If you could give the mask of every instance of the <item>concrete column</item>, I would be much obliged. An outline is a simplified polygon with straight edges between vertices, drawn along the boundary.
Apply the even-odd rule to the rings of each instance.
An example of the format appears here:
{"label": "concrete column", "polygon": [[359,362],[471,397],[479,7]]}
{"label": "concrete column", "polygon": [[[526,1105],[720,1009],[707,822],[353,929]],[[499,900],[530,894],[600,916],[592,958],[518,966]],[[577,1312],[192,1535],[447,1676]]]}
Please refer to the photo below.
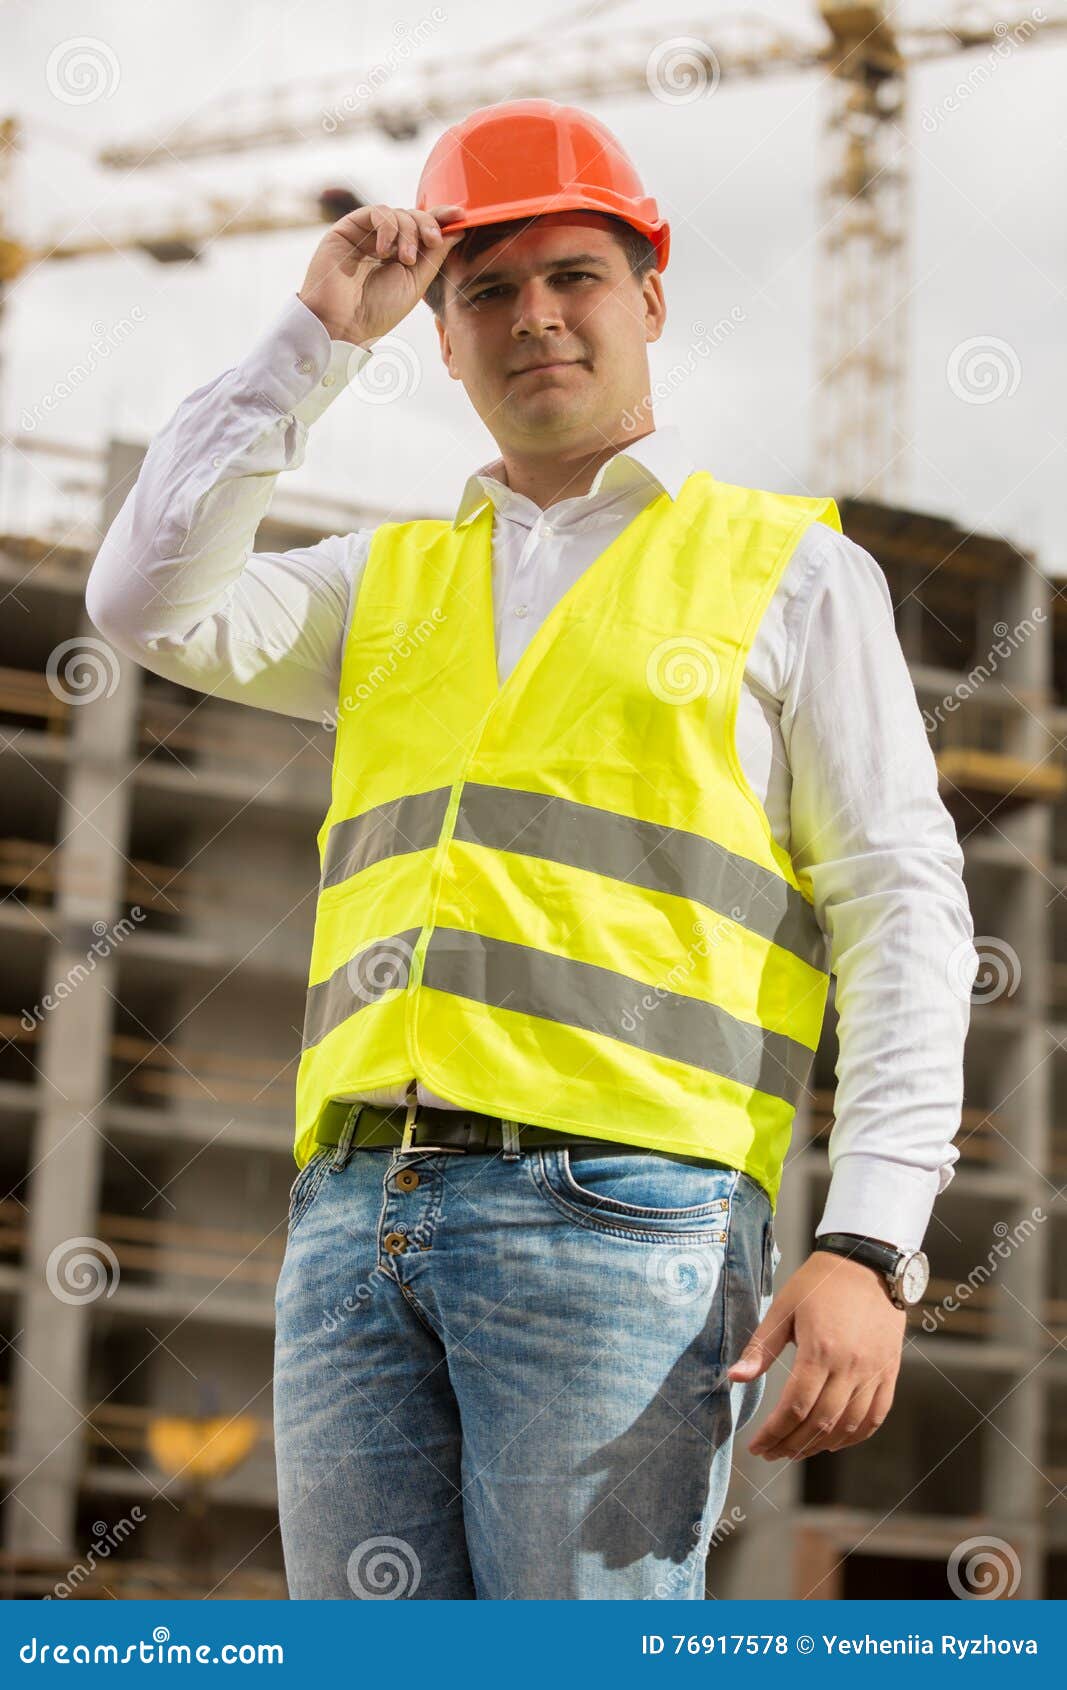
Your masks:
{"label": "concrete column", "polygon": [[[104,1144],[94,1121],[110,1084],[109,1049],[122,918],[130,916],[124,897],[131,766],[142,672],[110,649],[93,628],[83,607],[76,634],[87,643],[58,660],[53,685],[71,700],[71,753],[57,841],[57,892],[55,909],[40,913],[54,935],[40,981],[38,1067],[41,1104],[31,1144],[27,1253],[12,1377],[14,1482],[7,1517],[7,1548],[18,1553],[73,1553],[77,1488],[84,1458],[85,1375],[94,1308],[114,1276],[93,1270],[94,1250],[75,1241],[95,1239]],[[108,459],[105,527],[117,511],[140,459],[139,450],[115,444]]]}

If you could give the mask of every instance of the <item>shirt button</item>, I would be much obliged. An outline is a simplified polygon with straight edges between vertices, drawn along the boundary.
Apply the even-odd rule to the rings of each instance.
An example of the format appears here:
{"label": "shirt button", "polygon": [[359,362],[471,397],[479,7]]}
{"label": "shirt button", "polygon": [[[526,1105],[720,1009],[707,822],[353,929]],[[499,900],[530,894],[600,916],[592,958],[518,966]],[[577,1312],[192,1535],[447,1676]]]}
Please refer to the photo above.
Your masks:
{"label": "shirt button", "polygon": [[302,358],[296,362],[295,367],[300,373],[310,373],[314,367],[312,360],[308,358]]}
{"label": "shirt button", "polygon": [[520,605],[514,610],[514,615],[518,617],[525,617],[528,613],[528,605]]}
{"label": "shirt button", "polygon": [[336,379],[333,374],[328,374],[323,377],[321,385],[324,387],[329,387],[334,385]]}
{"label": "shirt button", "polygon": [[213,467],[217,468],[221,467],[223,460],[221,456],[215,456],[212,461]]}

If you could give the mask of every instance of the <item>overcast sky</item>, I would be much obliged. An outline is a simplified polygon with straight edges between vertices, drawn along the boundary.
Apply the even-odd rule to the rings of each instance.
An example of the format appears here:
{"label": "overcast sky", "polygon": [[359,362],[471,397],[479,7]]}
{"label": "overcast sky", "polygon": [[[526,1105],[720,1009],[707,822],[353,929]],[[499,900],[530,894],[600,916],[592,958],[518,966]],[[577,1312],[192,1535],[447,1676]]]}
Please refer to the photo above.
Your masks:
{"label": "overcast sky", "polygon": [[[1038,549],[1050,571],[1067,572],[1061,493],[1067,476],[1064,436],[1067,159],[1062,118],[1067,32],[996,55],[978,50],[913,71],[909,136],[914,177],[909,338],[911,463],[906,502]],[[13,234],[33,245],[56,228],[121,229],[150,207],[184,207],[214,192],[232,199],[256,185],[349,183],[365,198],[410,206],[435,127],[404,143],[361,137],[226,156],[125,176],[91,162],[106,143],[167,132],[199,110],[268,86],[350,69],[353,82],[390,66],[389,92],[401,92],[411,62],[452,61],[562,12],[561,0],[342,5],[321,0],[185,0],[180,8],[154,0],[9,0],[1,15],[2,113],[18,116],[25,133],[14,175]],[[655,417],[683,428],[698,462],[722,479],[786,491],[840,492],[811,484],[819,119],[823,107],[818,72],[755,81],[723,80],[703,98],[672,104],[643,93],[583,102],[616,132],[672,223],[666,334],[651,350],[652,379],[673,387]],[[160,267],[134,251],[36,267],[9,289],[2,329],[0,399],[5,432],[36,408],[36,434],[96,446],[113,434],[147,441],[185,395],[236,361],[301,284],[320,232],[218,240],[198,265]],[[386,405],[345,392],[312,432],[306,464],[285,486],[369,499],[405,515],[448,510],[470,471],[497,454],[492,439],[441,365],[430,314],[423,305],[399,329],[421,368],[417,389]],[[807,0],[769,0],[760,7],[629,2],[610,6],[587,26],[610,40],[634,22],[662,21],[665,40],[703,15],[712,46],[724,20],[747,12],[818,39],[817,8]],[[693,327],[732,320],[735,326],[680,384],[665,379],[696,340]],[[72,72],[82,37],[98,83],[91,100]],[[931,0],[912,0],[896,17],[932,21],[952,14]],[[88,379],[68,381],[96,342],[98,370]],[[1032,15],[1028,4],[988,12],[1009,23]],[[953,377],[967,342],[978,349],[969,375]],[[292,104],[295,113],[316,111],[314,91]],[[530,92],[493,85],[488,99]],[[422,30],[418,52],[397,49]]]}

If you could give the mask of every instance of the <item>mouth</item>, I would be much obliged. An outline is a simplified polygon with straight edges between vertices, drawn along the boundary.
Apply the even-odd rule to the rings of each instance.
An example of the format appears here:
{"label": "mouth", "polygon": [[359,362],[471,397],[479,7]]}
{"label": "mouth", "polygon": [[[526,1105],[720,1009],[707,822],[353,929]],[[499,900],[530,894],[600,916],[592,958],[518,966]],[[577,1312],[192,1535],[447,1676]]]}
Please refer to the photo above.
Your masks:
{"label": "mouth", "polygon": [[554,361],[527,367],[520,370],[511,372],[513,377],[537,373],[560,370],[574,366],[582,362],[581,360]]}

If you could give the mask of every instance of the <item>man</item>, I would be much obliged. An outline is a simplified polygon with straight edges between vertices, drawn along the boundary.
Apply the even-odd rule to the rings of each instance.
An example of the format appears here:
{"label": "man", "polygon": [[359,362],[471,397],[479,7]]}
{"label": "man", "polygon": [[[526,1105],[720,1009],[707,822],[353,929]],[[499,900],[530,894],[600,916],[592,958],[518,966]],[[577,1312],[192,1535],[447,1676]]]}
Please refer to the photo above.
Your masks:
{"label": "man", "polygon": [[[487,107],[445,133],[429,155],[414,208],[362,207],[333,225],[280,319],[240,365],[189,397],[154,443],[90,574],[86,604],[98,629],[151,670],[213,693],[337,726],[331,802],[319,834],[321,873],[297,1094],[296,1176],[277,1300],[275,1415],[281,1530],[293,1597],[474,1599],[702,1598],[708,1542],[725,1501],[735,1433],[758,1408],[771,1362],[796,1344],[784,1391],[750,1449],[773,1461],[862,1443],[886,1420],[900,1363],[907,1307],[925,1288],[922,1242],[935,1198],[952,1176],[968,1009],[949,960],[974,953],[961,861],[877,564],[843,537],[833,500],[734,487],[693,466],[676,431],[654,427],[647,349],[663,332],[669,231],[614,136],[586,112],[536,99]],[[391,523],[285,554],[249,554],[277,473],[300,462],[307,426],[423,298],[432,306],[442,359],[499,446],[499,458],[470,477],[449,519]],[[813,1249],[771,1301],[779,1252],[772,1224],[793,1118],[819,1037],[831,968],[837,976],[840,1055],[830,1188]]]}

